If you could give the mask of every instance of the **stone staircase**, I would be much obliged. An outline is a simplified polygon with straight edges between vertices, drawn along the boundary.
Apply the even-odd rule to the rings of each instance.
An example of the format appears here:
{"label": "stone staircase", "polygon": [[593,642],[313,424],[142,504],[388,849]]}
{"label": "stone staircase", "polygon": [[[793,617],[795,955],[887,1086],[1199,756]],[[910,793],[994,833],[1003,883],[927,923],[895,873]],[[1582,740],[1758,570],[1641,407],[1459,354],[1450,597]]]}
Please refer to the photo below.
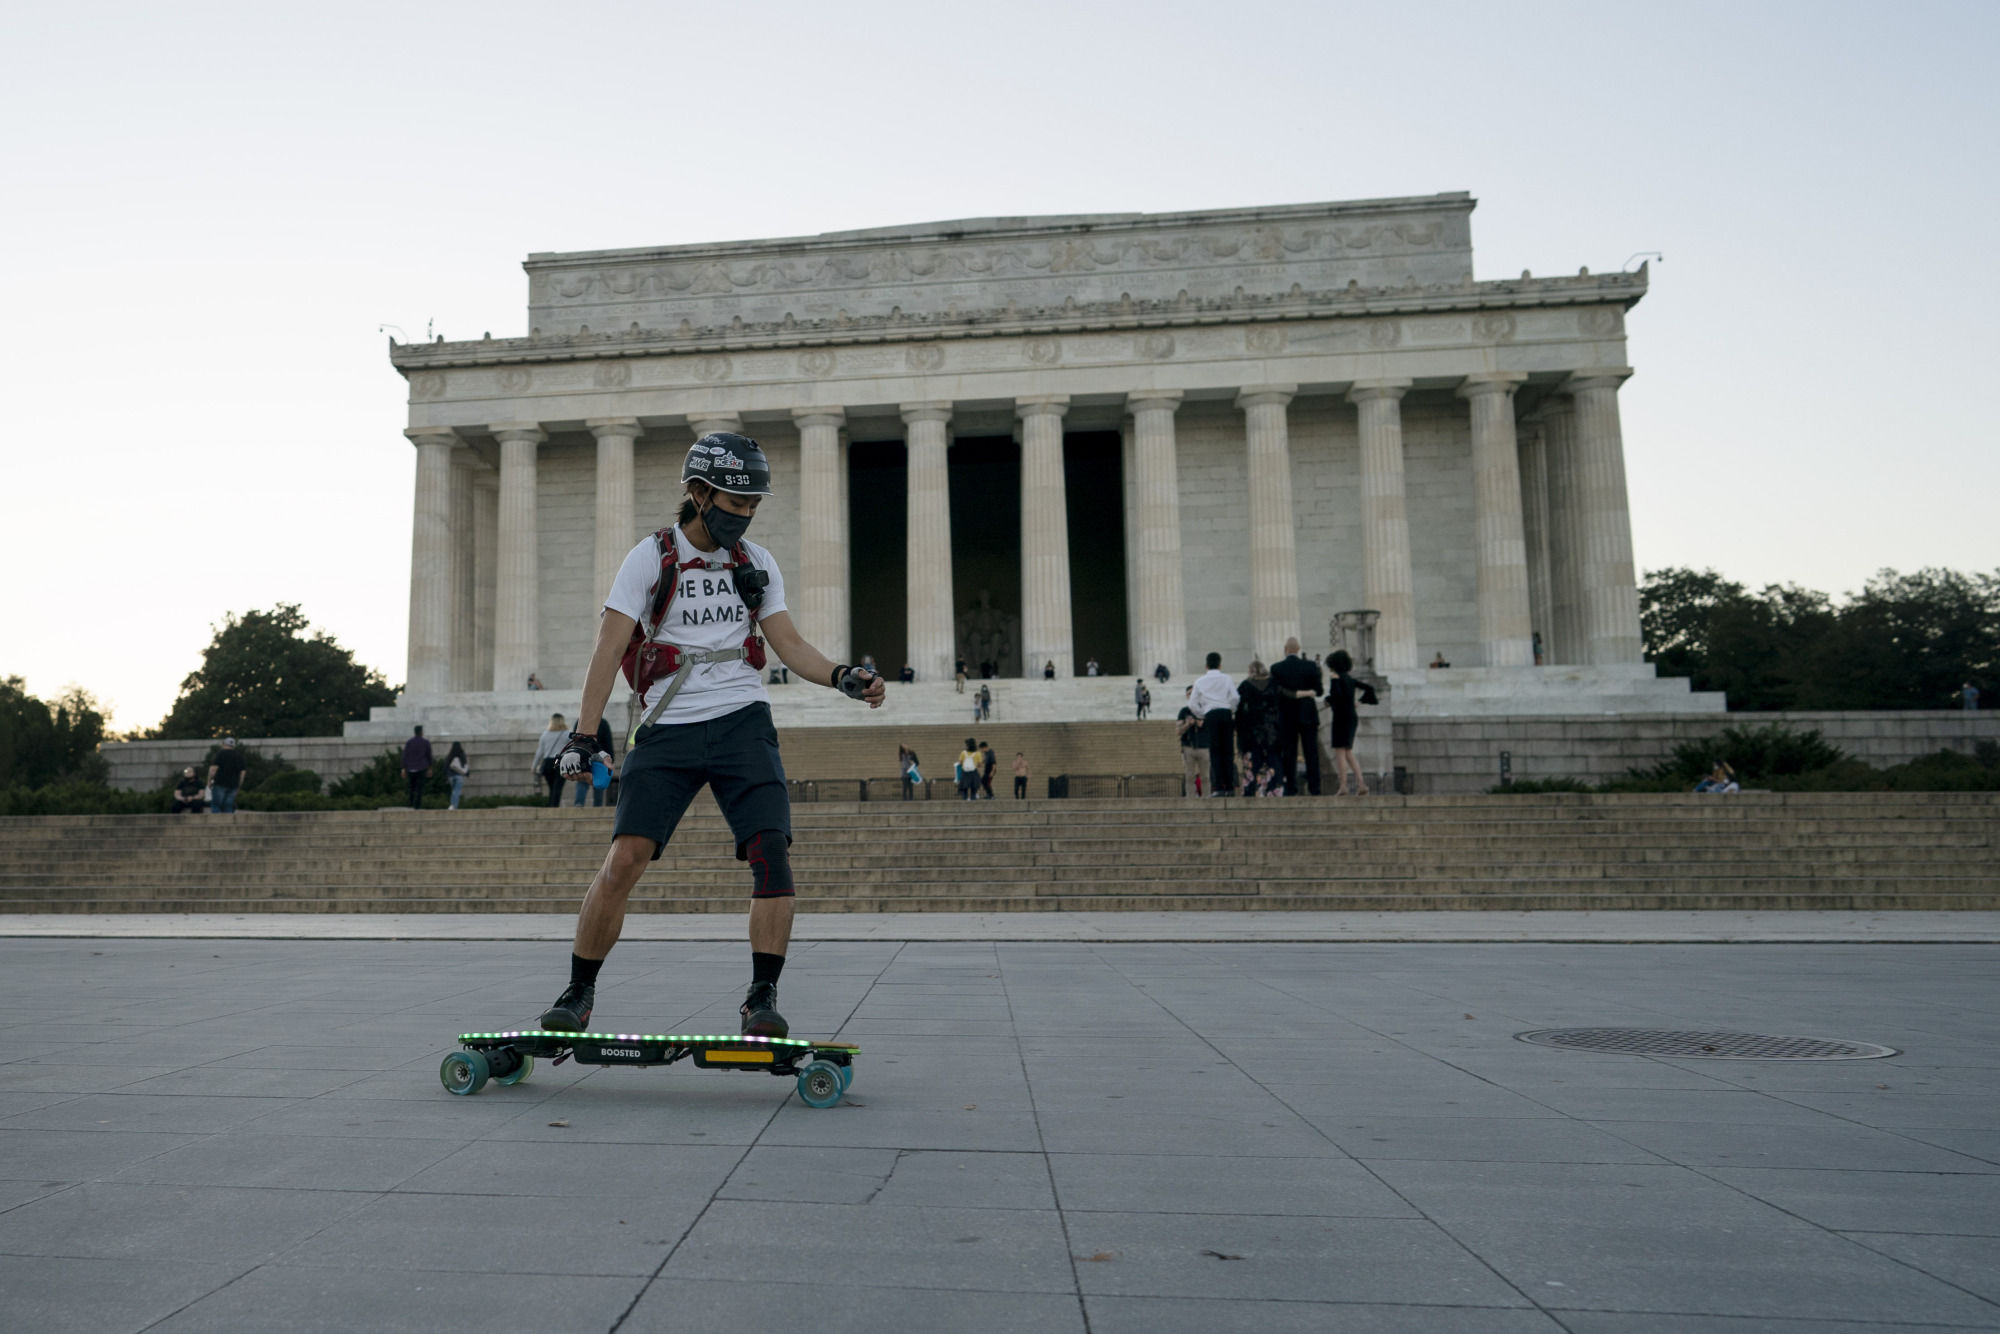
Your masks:
{"label": "stone staircase", "polygon": [[[800,906],[808,911],[1617,909],[2000,909],[2000,794],[1441,797],[1237,801],[1123,800],[801,803],[794,810]],[[0,912],[571,912],[610,837],[609,811],[525,808],[452,813],[395,811],[218,817],[52,817],[0,820]],[[642,880],[632,907],[643,912],[743,912],[748,882],[717,811],[705,795],[690,813],[666,858]]]}

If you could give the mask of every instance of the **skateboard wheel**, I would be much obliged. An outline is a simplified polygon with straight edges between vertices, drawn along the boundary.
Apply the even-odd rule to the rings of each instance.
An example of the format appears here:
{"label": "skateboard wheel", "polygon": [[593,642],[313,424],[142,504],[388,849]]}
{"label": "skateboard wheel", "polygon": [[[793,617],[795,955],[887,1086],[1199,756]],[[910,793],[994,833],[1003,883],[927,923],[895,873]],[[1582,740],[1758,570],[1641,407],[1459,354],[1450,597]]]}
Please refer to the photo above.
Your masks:
{"label": "skateboard wheel", "polygon": [[854,1075],[852,1063],[838,1066],[841,1080],[843,1093],[851,1086]]}
{"label": "skateboard wheel", "polygon": [[840,1071],[832,1062],[816,1059],[803,1067],[796,1081],[801,1100],[809,1106],[820,1109],[830,1108],[837,1104],[846,1089]]}
{"label": "skateboard wheel", "polygon": [[478,1092],[486,1083],[489,1075],[489,1065],[483,1053],[471,1049],[448,1054],[440,1064],[440,1079],[445,1089],[454,1095],[465,1096]]}
{"label": "skateboard wheel", "polygon": [[497,1083],[503,1086],[511,1086],[520,1082],[532,1071],[534,1064],[532,1054],[516,1052],[515,1055],[519,1063],[514,1070],[505,1075],[495,1077]]}

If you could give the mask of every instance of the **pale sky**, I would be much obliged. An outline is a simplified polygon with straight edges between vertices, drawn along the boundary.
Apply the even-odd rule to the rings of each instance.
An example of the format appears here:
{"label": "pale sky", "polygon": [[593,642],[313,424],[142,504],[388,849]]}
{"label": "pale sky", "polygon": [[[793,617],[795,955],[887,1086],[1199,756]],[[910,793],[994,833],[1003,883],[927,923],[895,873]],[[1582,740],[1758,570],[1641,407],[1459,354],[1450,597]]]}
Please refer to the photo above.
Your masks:
{"label": "pale sky", "polygon": [[292,601],[395,683],[404,675],[414,458],[381,324],[460,339],[525,333],[526,253],[753,238],[962,217],[1204,208],[1472,191],[1478,277],[1616,270],[1636,251],[1665,252],[1628,327],[1635,375],[1620,395],[1640,566],[1711,565],[1748,584],[1790,580],[1839,593],[1880,567],[2000,568],[1996,208],[2000,7],[1990,3],[1382,4],[355,4],[332,6],[10,4],[0,16],[1,237],[12,260],[0,344],[8,413],[0,487],[0,668],[45,695],[77,682],[107,701],[121,730],[156,724],[224,614]]}

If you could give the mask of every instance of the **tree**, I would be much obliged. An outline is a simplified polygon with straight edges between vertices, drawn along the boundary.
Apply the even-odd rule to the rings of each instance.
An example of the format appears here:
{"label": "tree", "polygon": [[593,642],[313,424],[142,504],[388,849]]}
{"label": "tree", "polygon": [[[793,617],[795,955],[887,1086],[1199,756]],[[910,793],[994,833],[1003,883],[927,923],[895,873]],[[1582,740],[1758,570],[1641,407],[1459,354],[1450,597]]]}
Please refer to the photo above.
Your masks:
{"label": "tree", "polygon": [[86,782],[103,783],[108,769],[97,748],[104,738],[104,718],[94,698],[78,687],[70,687],[52,705],[27,693],[23,678],[16,676],[0,680],[0,786],[38,787],[54,783]]}
{"label": "tree", "polygon": [[322,630],[306,638],[307,620],[297,604],[280,604],[271,610],[229,615],[205,651],[202,666],[186,677],[171,712],[150,735],[158,739],[195,739],[226,735],[249,737],[339,735],[346,720],[365,718],[371,706],[392,704],[396,694],[379,673],[355,662],[353,655]]}
{"label": "tree", "polygon": [[1963,682],[1991,683],[2000,664],[2000,571],[1990,575],[1927,569],[1906,576],[1884,569],[1838,607],[1826,594],[1794,585],[1771,585],[1754,594],[1713,572],[1673,568],[1650,573],[1641,588],[1641,620],[1647,655],[1665,676],[1689,676],[1695,689],[1724,691],[1731,710],[1820,710],[1935,709],[1953,707]]}
{"label": "tree", "polygon": [[1707,667],[1711,621],[1719,608],[1740,602],[1746,594],[1742,585],[1726,580],[1713,570],[1696,571],[1677,567],[1647,573],[1639,591],[1642,635],[1646,657],[1657,664],[1661,675],[1699,677]]}

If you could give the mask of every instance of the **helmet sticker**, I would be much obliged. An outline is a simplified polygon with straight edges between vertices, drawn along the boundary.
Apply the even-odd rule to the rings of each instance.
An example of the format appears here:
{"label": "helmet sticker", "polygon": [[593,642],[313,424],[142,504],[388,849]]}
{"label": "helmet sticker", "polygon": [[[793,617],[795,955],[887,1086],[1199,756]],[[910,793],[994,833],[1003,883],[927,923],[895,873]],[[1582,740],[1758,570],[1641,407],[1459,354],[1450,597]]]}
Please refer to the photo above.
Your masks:
{"label": "helmet sticker", "polygon": [[692,456],[687,461],[687,466],[692,469],[700,471],[709,471],[710,463],[706,457]]}
{"label": "helmet sticker", "polygon": [[718,466],[729,469],[740,469],[744,466],[742,460],[718,448],[715,452],[722,455],[718,462]]}

